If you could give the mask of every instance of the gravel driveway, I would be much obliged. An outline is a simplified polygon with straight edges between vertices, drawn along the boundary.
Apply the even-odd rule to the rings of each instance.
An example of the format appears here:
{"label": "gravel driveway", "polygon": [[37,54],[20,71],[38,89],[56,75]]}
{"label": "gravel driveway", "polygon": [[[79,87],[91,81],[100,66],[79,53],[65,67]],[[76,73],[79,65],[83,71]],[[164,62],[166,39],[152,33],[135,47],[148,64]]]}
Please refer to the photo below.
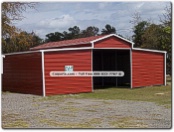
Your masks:
{"label": "gravel driveway", "polygon": [[150,102],[135,101],[117,100],[109,100],[83,99],[79,99],[72,97],[77,95],[62,95],[62,98],[51,100],[48,98],[44,98],[40,96],[30,95],[25,94],[7,93],[2,93],[2,124],[3,128],[171,128],[171,109],[168,109],[162,106],[159,106],[154,103]]}

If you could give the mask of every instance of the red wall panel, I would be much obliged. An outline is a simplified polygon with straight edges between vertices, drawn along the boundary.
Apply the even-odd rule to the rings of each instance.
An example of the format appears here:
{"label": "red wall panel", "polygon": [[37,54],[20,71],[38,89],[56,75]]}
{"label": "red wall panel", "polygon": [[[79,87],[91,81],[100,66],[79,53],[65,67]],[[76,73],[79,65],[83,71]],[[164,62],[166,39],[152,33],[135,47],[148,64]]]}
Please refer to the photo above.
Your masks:
{"label": "red wall panel", "polygon": [[4,59],[3,60],[3,74],[2,89],[3,91],[7,91],[23,93],[31,94],[42,95],[42,78],[41,57],[41,53],[30,53],[28,54],[9,55],[6,55]]}
{"label": "red wall panel", "polygon": [[114,37],[110,37],[108,38],[94,43],[94,48],[131,48],[131,44],[119,38],[117,38],[113,36]]}
{"label": "red wall panel", "polygon": [[159,85],[163,85],[164,83],[164,54],[162,53],[158,53],[142,51],[134,51],[133,49],[132,54],[132,87],[140,87],[144,86]]}
{"label": "red wall panel", "polygon": [[74,71],[91,71],[91,51],[89,50],[82,50],[80,51],[65,51],[53,52],[45,53],[44,57],[45,63],[45,81],[46,91],[46,95],[61,94],[74,93],[87,92],[91,92],[92,90],[92,78],[90,77],[51,77],[50,74],[51,71],[64,71],[65,64],[66,65],[73,65]]}

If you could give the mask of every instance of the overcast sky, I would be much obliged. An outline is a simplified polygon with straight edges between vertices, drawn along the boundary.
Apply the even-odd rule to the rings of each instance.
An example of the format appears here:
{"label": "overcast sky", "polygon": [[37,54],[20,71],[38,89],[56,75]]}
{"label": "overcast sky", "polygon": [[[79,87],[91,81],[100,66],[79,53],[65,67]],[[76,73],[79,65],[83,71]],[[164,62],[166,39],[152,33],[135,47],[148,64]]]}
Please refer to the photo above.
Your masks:
{"label": "overcast sky", "polygon": [[132,35],[132,24],[129,22],[132,20],[132,16],[135,12],[139,12],[141,16],[144,20],[151,19],[155,23],[159,24],[159,17],[165,12],[164,8],[171,3],[169,2],[144,2],[41,2],[36,6],[36,10],[29,10],[22,14],[26,17],[23,20],[15,23],[16,26],[24,30],[29,32],[33,31],[42,38],[45,38],[45,35],[49,33],[59,31],[57,32],[67,31],[69,27],[78,26],[82,30],[89,26],[96,26],[101,30],[106,24],[110,24],[110,25],[115,27],[118,33],[122,35],[127,37]]}

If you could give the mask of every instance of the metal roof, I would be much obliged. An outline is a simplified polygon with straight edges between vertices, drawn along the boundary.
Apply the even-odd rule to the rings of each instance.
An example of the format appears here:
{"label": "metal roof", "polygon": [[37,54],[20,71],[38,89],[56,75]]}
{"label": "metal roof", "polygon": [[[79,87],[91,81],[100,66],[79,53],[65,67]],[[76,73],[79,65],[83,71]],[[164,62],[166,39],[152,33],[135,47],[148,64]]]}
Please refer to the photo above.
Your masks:
{"label": "metal roof", "polygon": [[101,38],[105,36],[108,36],[106,35],[101,35],[99,36],[94,36],[83,38],[74,39],[70,40],[65,40],[61,41],[53,42],[46,43],[29,49],[32,50],[45,49],[56,48],[66,46],[77,45],[86,44],[90,44],[92,40],[93,41],[97,39]]}

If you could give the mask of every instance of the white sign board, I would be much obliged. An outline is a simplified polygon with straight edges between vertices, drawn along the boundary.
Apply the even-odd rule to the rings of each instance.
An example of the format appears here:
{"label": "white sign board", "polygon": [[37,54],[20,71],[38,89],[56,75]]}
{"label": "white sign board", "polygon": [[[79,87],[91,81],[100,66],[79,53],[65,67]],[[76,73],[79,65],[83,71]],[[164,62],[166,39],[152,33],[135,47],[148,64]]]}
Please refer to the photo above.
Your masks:
{"label": "white sign board", "polygon": [[65,72],[73,72],[73,66],[71,65],[65,65]]}

